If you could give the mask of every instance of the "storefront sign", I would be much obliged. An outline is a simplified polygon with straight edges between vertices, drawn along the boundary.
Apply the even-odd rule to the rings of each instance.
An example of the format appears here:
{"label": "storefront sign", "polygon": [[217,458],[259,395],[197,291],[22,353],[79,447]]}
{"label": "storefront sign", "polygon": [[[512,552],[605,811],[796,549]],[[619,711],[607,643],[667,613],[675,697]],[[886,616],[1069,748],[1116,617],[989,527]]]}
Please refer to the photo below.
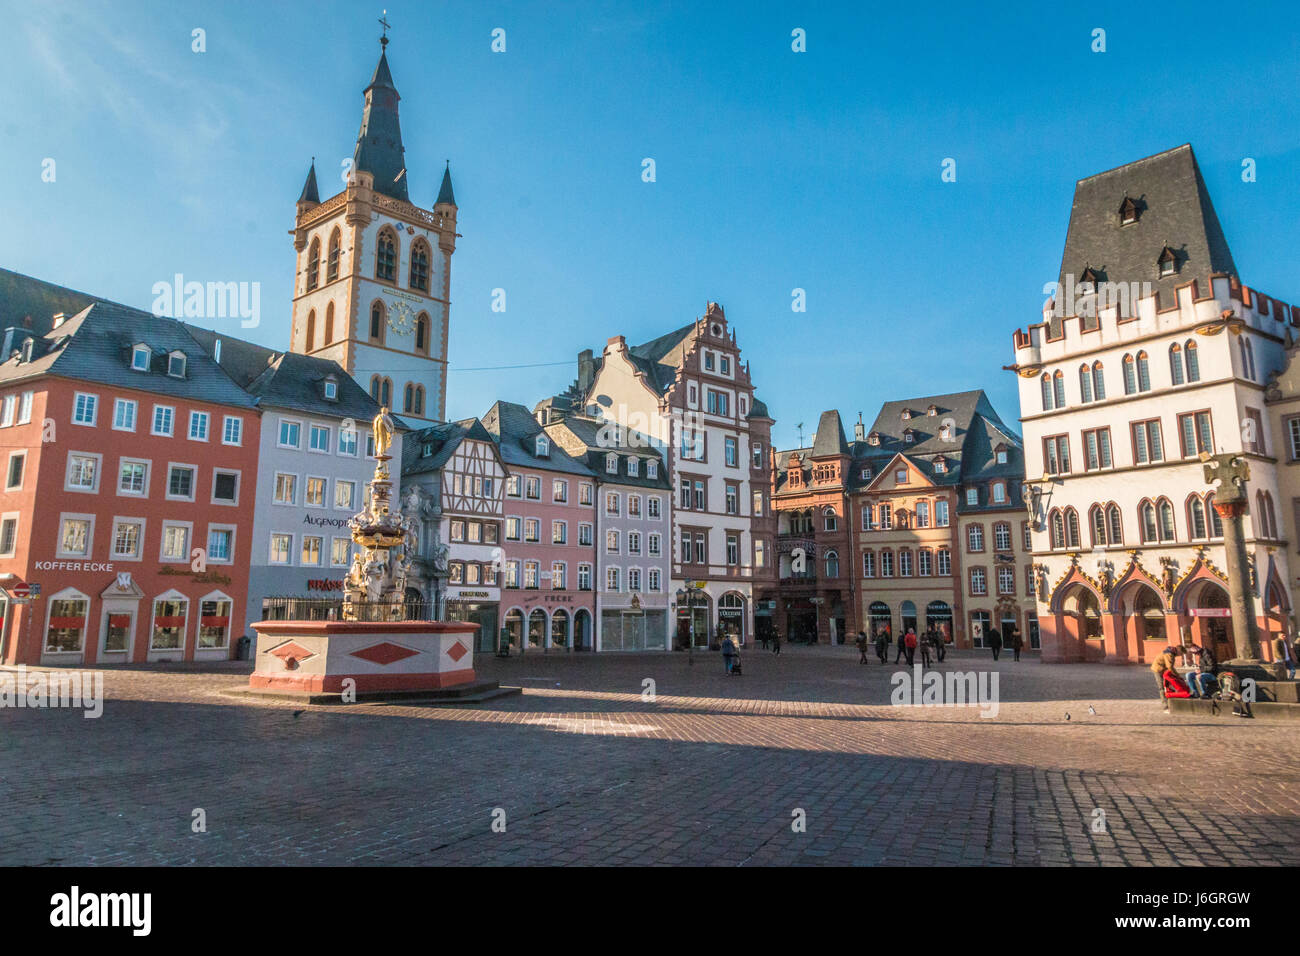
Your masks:
{"label": "storefront sign", "polygon": [[543,603],[574,603],[574,596],[565,594],[545,594],[543,597]]}
{"label": "storefront sign", "polygon": [[341,580],[321,579],[308,579],[307,584],[308,590],[333,591],[339,591],[343,590],[345,581]]}
{"label": "storefront sign", "polygon": [[315,526],[326,527],[324,526],[341,528],[346,527],[350,519],[344,518],[333,518],[323,517],[309,514],[305,516],[302,523]]}
{"label": "storefront sign", "polygon": [[1212,617],[1216,618],[1231,617],[1231,609],[1227,608],[1197,608],[1192,610],[1192,617]]}
{"label": "storefront sign", "polygon": [[453,599],[489,599],[493,597],[490,592],[481,590],[460,590],[448,596]]}
{"label": "storefront sign", "polygon": [[89,572],[113,572],[114,568],[113,563],[91,562],[49,561],[36,561],[34,567],[38,570],[84,571]]}

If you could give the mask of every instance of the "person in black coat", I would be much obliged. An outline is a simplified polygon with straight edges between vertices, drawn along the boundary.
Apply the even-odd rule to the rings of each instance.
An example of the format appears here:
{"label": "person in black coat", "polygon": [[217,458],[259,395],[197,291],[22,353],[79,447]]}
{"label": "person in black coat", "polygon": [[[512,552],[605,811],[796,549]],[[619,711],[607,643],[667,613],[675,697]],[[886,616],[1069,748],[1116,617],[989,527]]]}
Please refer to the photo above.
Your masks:
{"label": "person in black coat", "polygon": [[882,665],[888,664],[887,658],[888,638],[883,628],[877,628],[875,635],[875,644],[877,657]]}
{"label": "person in black coat", "polygon": [[1003,640],[1000,631],[995,627],[990,627],[987,633],[986,641],[988,645],[992,650],[993,658],[995,661],[999,659],[999,655],[1003,645]]}

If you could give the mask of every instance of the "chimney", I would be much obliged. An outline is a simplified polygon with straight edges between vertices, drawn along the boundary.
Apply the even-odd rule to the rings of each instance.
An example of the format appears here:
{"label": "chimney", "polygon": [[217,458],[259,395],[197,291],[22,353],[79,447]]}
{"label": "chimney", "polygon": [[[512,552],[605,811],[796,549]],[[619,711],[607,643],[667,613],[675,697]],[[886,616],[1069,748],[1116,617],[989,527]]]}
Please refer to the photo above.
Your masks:
{"label": "chimney", "polygon": [[64,312],[60,312],[53,315],[53,322],[52,324],[53,328],[57,328],[61,326],[65,320],[66,316]]}
{"label": "chimney", "polygon": [[590,349],[585,349],[578,356],[578,382],[579,390],[584,393],[594,384],[594,352]]}
{"label": "chimney", "polygon": [[215,340],[213,350],[213,358],[216,363],[220,364],[221,358],[221,352],[222,342],[219,338]]}
{"label": "chimney", "polygon": [[860,442],[865,441],[865,431],[864,424],[862,420],[862,416],[860,411],[858,420],[854,427],[854,435],[855,441]]}

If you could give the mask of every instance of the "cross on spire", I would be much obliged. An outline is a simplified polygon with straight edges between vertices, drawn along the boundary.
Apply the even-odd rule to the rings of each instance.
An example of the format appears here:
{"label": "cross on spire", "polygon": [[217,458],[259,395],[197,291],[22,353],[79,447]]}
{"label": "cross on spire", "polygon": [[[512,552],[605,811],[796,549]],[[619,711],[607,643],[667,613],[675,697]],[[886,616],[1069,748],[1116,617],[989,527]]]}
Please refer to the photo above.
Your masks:
{"label": "cross on spire", "polygon": [[386,19],[386,8],[378,21],[383,26],[383,33],[381,37],[381,46],[385,48],[389,42],[387,35],[390,25]]}

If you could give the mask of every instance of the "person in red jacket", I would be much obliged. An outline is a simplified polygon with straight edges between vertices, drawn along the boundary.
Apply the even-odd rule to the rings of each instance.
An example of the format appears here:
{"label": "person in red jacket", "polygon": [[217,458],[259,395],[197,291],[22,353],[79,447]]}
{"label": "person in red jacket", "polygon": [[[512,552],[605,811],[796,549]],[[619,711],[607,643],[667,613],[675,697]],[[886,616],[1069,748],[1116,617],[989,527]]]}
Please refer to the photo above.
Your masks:
{"label": "person in red jacket", "polygon": [[913,628],[909,627],[904,638],[907,662],[909,667],[913,666],[914,662],[915,651],[918,643],[917,637]]}

